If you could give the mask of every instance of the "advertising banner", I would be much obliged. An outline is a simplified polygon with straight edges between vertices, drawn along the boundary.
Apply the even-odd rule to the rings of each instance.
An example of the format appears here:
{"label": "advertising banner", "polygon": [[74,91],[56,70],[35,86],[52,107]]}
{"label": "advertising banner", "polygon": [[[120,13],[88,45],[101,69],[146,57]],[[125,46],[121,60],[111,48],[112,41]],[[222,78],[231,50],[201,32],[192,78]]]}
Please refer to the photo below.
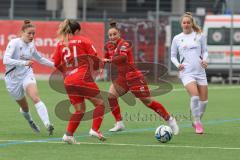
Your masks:
{"label": "advertising banner", "polygon": [[[59,25],[61,21],[32,21],[32,22],[36,27],[36,33],[34,41],[37,49],[43,56],[50,59],[55,49],[55,47],[58,41],[56,33]],[[2,59],[3,59],[4,52],[9,41],[10,40],[14,38],[19,37],[21,32],[21,27],[23,23],[23,20],[19,21],[20,20],[0,20],[0,27],[1,25],[0,34],[0,72],[1,74],[5,72],[5,69],[3,65]],[[80,22],[82,30],[81,29],[81,34],[91,39],[100,56],[102,56],[102,52],[104,44],[104,23],[98,22]],[[41,74],[46,75],[51,73],[52,69],[46,66],[42,65],[38,63],[34,63],[33,69],[36,74]]]}

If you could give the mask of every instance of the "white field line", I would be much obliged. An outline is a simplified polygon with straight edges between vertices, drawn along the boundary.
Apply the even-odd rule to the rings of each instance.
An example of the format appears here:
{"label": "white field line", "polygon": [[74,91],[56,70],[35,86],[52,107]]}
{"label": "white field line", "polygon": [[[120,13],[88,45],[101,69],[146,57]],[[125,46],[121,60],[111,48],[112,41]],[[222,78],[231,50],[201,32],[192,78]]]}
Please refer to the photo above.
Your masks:
{"label": "white field line", "polygon": [[[115,143],[104,143],[106,142],[99,143],[83,142],[79,142],[74,145],[98,145],[115,146],[124,146],[141,147],[158,147],[163,148],[161,147],[170,148],[181,148],[198,149],[208,149],[225,150],[240,150],[240,148],[232,147],[226,147],[208,146],[191,146],[185,145],[187,146],[181,145],[177,145],[165,144],[153,145],[137,144],[133,144]],[[15,140],[0,140],[0,142],[15,142],[30,143],[40,143],[57,144],[64,144],[64,142],[58,141],[60,142],[54,141],[47,141],[41,140],[43,141],[37,140],[33,141]]]}

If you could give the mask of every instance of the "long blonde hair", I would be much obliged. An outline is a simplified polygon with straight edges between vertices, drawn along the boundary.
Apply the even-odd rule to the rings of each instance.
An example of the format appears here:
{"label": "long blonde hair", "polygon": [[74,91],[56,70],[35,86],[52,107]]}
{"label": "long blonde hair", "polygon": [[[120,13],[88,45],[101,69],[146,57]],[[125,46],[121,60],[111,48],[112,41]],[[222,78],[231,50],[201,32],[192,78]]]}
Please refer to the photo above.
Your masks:
{"label": "long blonde hair", "polygon": [[181,23],[184,17],[188,17],[191,21],[193,25],[192,27],[195,32],[197,33],[201,33],[202,31],[201,27],[198,25],[197,24],[191,13],[192,12],[186,12],[182,15],[181,19],[180,23]]}
{"label": "long blonde hair", "polygon": [[57,33],[58,37],[62,39],[66,42],[68,42],[68,38],[70,35],[74,35],[75,33],[75,31],[79,30],[80,32],[81,28],[81,27],[79,23],[75,20],[73,20],[65,19],[59,26]]}

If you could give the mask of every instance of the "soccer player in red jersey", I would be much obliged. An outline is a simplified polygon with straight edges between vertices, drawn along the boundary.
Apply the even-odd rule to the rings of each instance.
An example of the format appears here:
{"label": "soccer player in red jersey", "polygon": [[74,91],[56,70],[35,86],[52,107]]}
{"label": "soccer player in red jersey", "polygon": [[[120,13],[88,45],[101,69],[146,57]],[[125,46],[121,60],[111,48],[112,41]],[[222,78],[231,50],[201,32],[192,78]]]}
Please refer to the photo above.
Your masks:
{"label": "soccer player in red jersey", "polygon": [[77,143],[73,135],[77,128],[83,116],[85,111],[85,107],[84,100],[86,98],[94,104],[95,108],[93,112],[93,122],[89,134],[96,137],[101,140],[106,140],[102,134],[99,130],[101,125],[104,113],[104,103],[100,95],[100,91],[97,85],[94,81],[92,75],[91,75],[94,67],[96,68],[94,61],[97,54],[96,50],[90,40],[88,38],[78,35],[80,34],[81,26],[77,21],[67,19],[59,25],[58,35],[61,40],[58,44],[55,52],[53,57],[54,59],[54,64],[57,69],[62,72],[64,79],[64,85],[67,93],[69,97],[71,103],[74,107],[75,111],[70,118],[66,132],[63,137],[63,141],[64,141],[70,144]]}
{"label": "soccer player in red jersey", "polygon": [[108,131],[115,132],[125,129],[125,127],[123,123],[118,102],[118,98],[130,91],[138,98],[148,107],[153,110],[161,116],[164,120],[168,122],[168,124],[172,129],[174,134],[177,135],[179,132],[179,128],[176,122],[175,118],[171,117],[167,111],[162,104],[152,99],[149,91],[148,86],[141,71],[136,68],[134,61],[132,49],[130,43],[120,37],[120,31],[117,27],[116,22],[111,22],[108,32],[109,41],[105,44],[105,57],[103,61],[106,63],[111,63],[111,66],[117,68],[117,74],[113,74],[112,83],[109,90],[109,95],[108,99],[110,107],[111,107],[112,113],[116,121],[115,126]]}

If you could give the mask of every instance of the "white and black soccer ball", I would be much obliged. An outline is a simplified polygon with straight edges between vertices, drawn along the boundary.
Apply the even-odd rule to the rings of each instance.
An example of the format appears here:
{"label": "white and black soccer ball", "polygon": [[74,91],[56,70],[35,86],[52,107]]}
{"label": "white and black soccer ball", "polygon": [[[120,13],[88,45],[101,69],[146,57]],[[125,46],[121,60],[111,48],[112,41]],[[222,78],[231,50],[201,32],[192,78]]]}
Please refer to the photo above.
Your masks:
{"label": "white and black soccer ball", "polygon": [[172,129],[168,126],[164,125],[160,125],[156,130],[155,133],[155,137],[159,142],[164,143],[165,143],[171,140],[173,135],[173,133]]}

